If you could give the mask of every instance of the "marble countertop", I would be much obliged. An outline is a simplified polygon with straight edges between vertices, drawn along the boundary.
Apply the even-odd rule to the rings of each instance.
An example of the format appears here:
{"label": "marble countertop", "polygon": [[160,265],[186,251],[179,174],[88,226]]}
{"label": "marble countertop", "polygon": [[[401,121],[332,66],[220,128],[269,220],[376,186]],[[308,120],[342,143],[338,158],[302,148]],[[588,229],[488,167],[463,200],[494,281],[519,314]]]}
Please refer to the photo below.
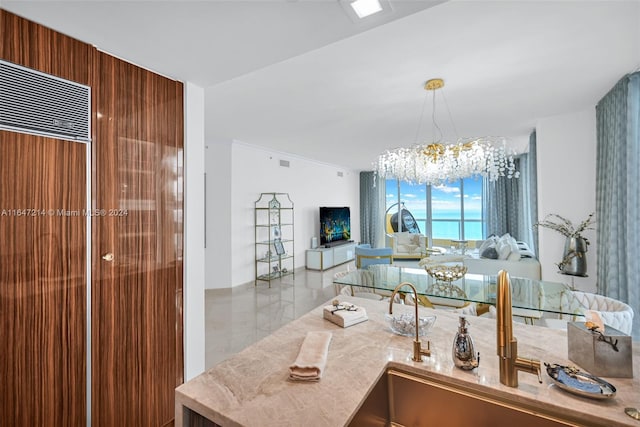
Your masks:
{"label": "marble countertop", "polygon": [[[617,389],[616,397],[605,400],[593,400],[566,393],[555,386],[544,370],[542,374],[543,384],[539,384],[536,376],[519,372],[519,387],[513,388],[502,385],[499,378],[495,319],[470,317],[469,331],[481,356],[480,368],[470,372],[455,368],[451,356],[452,343],[457,330],[458,314],[420,307],[421,315],[437,315],[437,321],[429,336],[432,354],[421,363],[412,361],[412,339],[391,333],[383,318],[389,307],[389,303],[356,298],[342,298],[366,308],[370,320],[344,329],[322,318],[322,307],[318,307],[265,338],[182,385],[176,389],[176,426],[182,425],[183,406],[222,426],[342,426],[348,423],[377,381],[388,367],[398,367],[409,371],[440,378],[445,377],[453,383],[464,384],[518,401],[525,401],[541,407],[554,406],[585,420],[585,424],[613,426],[624,425],[639,427],[640,423],[624,414],[624,407],[640,407],[640,353],[637,344],[634,349],[634,378],[607,378]],[[566,332],[514,322],[514,335],[518,341],[518,355],[538,359],[543,362],[574,365],[567,357],[567,343]],[[315,384],[288,381],[289,367],[296,358],[302,342],[308,331],[325,330],[333,333],[323,378]],[[394,314],[403,311],[413,312],[413,307],[394,304]]]}

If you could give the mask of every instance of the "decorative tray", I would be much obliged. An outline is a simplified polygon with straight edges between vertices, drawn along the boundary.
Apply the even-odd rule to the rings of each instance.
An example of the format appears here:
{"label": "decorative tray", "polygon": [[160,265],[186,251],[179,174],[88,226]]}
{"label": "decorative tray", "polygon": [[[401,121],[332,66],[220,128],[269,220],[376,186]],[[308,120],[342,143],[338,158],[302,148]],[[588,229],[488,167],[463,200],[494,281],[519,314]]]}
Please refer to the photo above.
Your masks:
{"label": "decorative tray", "polygon": [[582,372],[574,367],[560,365],[556,364],[552,365],[545,363],[547,374],[554,380],[554,384],[561,389],[573,394],[588,398],[604,400],[614,397],[616,393],[616,388],[611,384],[598,377]]}

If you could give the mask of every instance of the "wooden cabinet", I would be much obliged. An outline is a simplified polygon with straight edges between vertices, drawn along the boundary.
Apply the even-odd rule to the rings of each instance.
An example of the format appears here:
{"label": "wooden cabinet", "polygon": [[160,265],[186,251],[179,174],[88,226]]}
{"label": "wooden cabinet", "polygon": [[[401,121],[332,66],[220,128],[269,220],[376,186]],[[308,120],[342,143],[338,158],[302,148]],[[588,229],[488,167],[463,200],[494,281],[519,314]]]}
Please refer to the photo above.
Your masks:
{"label": "wooden cabinet", "polygon": [[[87,321],[87,217],[80,215],[65,215],[61,212],[81,212],[87,205],[86,175],[88,144],[7,131],[0,131],[0,260],[0,395],[0,424],[9,426],[64,425],[84,425],[86,421],[87,354],[86,343]],[[89,85],[89,60],[92,50],[90,46],[0,9],[0,58],[16,64],[35,69],[83,84]]]}
{"label": "wooden cabinet", "polygon": [[83,425],[86,418],[86,294],[86,218],[79,216],[57,215],[58,210],[80,212],[86,205],[85,176],[86,144],[77,143],[4,131],[0,131],[0,233],[3,237],[0,247],[0,365],[1,376],[0,424],[11,426],[54,425]]}
{"label": "wooden cabinet", "polygon": [[97,52],[94,64],[94,109],[101,114],[96,119],[94,142],[92,204],[106,214],[93,218],[92,329],[92,426],[128,425],[134,420],[136,425],[162,426],[173,419],[174,388],[182,382],[181,292],[182,288],[182,134],[182,85],[101,52]]}
{"label": "wooden cabinet", "polygon": [[[4,238],[0,250],[0,344],[4,350],[0,355],[3,396],[0,400],[1,425],[106,425],[160,426],[172,423],[174,415],[174,388],[183,381],[182,312],[183,251],[183,85],[108,55],[90,46],[0,9],[0,58],[30,68],[92,87],[92,143],[87,144],[0,130],[0,216],[0,232]],[[78,215],[58,215],[58,211],[78,212]],[[91,178],[91,189],[87,188],[87,173]],[[91,222],[91,236],[87,236],[89,218]]]}

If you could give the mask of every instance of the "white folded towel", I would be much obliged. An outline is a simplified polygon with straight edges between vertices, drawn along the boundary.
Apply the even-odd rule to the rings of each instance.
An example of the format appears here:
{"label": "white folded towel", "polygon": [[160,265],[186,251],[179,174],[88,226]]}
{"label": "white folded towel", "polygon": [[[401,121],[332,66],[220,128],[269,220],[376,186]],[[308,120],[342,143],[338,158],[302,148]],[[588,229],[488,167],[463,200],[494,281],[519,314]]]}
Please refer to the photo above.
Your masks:
{"label": "white folded towel", "polygon": [[366,311],[363,307],[359,307],[348,303],[343,303],[338,306],[330,305],[324,307],[323,312],[323,317],[328,320],[344,328],[360,323],[368,319]]}
{"label": "white folded towel", "polygon": [[332,333],[325,331],[313,331],[308,332],[302,344],[295,362],[290,367],[289,379],[296,381],[319,381],[321,377],[326,364],[329,345],[332,338]]}

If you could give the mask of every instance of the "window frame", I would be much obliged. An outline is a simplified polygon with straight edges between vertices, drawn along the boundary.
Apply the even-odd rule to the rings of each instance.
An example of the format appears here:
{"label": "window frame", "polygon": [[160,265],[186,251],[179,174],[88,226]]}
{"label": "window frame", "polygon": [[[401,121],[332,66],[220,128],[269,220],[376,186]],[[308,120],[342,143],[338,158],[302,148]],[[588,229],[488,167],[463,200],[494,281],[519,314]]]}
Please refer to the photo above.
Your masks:
{"label": "window frame", "polygon": [[[426,188],[425,194],[426,212],[426,218],[416,218],[416,222],[424,222],[425,226],[424,234],[429,237],[429,245],[431,245],[433,239],[449,239],[446,237],[433,236],[433,212],[432,185],[428,184],[424,184]],[[458,239],[452,240],[469,240],[466,236],[465,222],[467,221],[465,214],[465,178],[454,182],[459,185],[460,191],[460,218],[447,219],[458,221]],[[392,205],[396,203],[397,209],[395,212],[389,210],[387,206],[387,201],[385,196],[385,213],[392,213],[399,212],[403,205],[401,187],[402,180],[397,179],[387,179],[386,182],[387,187],[391,181],[394,185],[397,196]],[[481,196],[480,219],[469,219],[469,221],[478,221],[481,225],[481,233],[480,238],[485,239],[484,233],[486,228],[485,225],[486,219],[484,209],[484,186],[480,186]],[[405,231],[401,229],[398,231]]]}

